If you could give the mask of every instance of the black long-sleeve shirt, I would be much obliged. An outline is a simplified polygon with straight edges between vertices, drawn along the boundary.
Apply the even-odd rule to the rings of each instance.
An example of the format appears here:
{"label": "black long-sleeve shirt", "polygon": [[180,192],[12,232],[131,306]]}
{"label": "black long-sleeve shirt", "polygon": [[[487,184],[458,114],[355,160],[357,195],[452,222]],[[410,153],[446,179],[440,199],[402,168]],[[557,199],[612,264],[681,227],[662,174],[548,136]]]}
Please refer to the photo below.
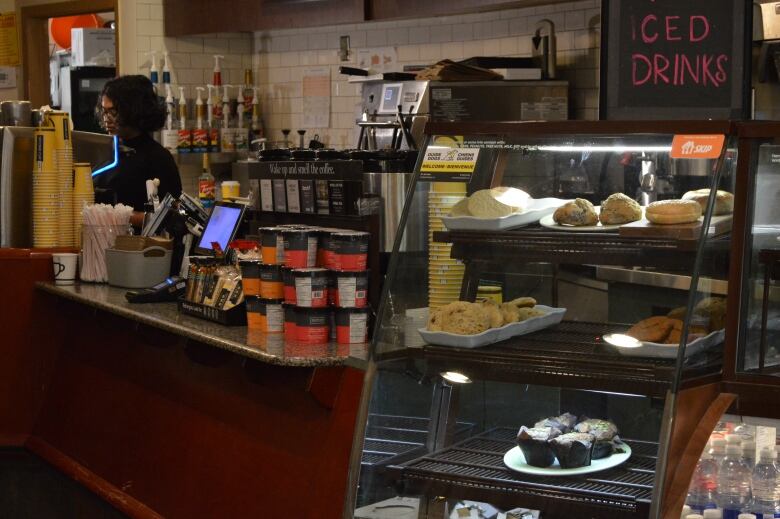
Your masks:
{"label": "black long-sleeve shirt", "polygon": [[142,211],[148,199],[146,191],[146,180],[159,179],[158,193],[160,200],[169,193],[177,197],[181,194],[182,188],[179,172],[175,161],[170,152],[157,142],[149,134],[143,133],[139,136],[121,142],[123,147],[119,155],[118,165],[93,178],[96,191],[96,201],[106,203],[121,203],[132,207],[137,211]]}

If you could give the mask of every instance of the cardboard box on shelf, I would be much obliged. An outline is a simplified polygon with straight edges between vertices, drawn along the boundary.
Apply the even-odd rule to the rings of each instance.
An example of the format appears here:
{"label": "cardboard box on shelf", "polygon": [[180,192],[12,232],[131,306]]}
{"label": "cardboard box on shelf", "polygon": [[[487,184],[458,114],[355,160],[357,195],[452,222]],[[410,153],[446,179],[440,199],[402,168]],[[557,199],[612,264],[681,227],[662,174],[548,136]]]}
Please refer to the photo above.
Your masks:
{"label": "cardboard box on shelf", "polygon": [[71,54],[71,60],[72,66],[116,66],[116,51],[115,32],[113,29],[95,28],[73,28],[71,31],[71,39],[72,43]]}

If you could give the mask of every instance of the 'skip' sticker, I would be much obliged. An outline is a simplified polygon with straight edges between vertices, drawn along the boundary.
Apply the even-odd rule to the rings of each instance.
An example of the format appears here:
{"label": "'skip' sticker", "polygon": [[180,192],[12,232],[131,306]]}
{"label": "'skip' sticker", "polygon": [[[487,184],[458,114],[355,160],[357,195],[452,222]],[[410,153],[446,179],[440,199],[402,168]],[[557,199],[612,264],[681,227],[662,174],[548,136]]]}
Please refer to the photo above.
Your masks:
{"label": "'skip' sticker", "polygon": [[725,139],[724,135],[720,134],[714,135],[696,134],[694,135],[675,135],[672,143],[671,158],[678,159],[717,159],[721,153]]}

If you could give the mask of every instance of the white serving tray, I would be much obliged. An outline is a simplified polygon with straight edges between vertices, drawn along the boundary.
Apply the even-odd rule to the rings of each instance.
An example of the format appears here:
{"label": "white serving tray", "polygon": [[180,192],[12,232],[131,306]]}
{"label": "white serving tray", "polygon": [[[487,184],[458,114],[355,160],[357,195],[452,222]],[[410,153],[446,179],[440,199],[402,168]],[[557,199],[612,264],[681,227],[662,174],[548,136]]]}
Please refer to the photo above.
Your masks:
{"label": "white serving tray", "polygon": [[507,324],[499,328],[492,328],[476,335],[460,335],[447,332],[432,332],[423,327],[418,330],[423,339],[430,344],[466,348],[474,348],[488,345],[517,336],[531,333],[557,324],[561,322],[566,312],[566,308],[555,308],[536,304],[535,308],[544,311],[546,315],[531,318],[521,322]]}
{"label": "white serving tray", "polygon": [[[620,354],[627,356],[640,357],[665,358],[670,359],[677,358],[679,344],[663,344],[643,341],[641,346],[632,348],[622,347],[616,347]],[[725,334],[725,330],[721,329],[699,338],[687,344],[685,352],[687,356],[693,355],[699,353],[724,341]]]}
{"label": "white serving tray", "polygon": [[545,216],[550,215],[560,206],[570,201],[556,198],[543,198],[541,199],[531,199],[528,208],[525,212],[513,214],[505,217],[495,218],[480,218],[472,216],[463,216],[457,217],[445,216],[440,219],[450,231],[463,230],[492,231],[507,230],[525,226],[536,222]]}
{"label": "white serving tray", "polygon": [[602,471],[618,466],[628,460],[632,454],[631,448],[626,443],[620,443],[620,448],[625,452],[619,453],[614,453],[608,457],[591,461],[591,465],[587,466],[567,469],[561,468],[557,459],[555,459],[554,464],[549,467],[536,467],[527,464],[521,449],[517,445],[505,453],[504,458],[504,462],[507,467],[515,471],[526,474],[545,476],[570,476],[586,474]]}

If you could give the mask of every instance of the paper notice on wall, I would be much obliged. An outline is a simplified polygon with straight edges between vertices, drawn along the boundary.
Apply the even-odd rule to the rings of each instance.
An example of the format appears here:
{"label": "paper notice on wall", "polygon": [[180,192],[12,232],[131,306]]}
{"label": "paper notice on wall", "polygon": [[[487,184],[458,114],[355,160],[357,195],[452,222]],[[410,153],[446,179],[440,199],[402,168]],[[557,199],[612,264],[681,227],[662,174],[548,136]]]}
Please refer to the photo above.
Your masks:
{"label": "paper notice on wall", "polygon": [[19,40],[15,13],[10,12],[0,14],[0,66],[7,66],[12,67],[20,65]]}
{"label": "paper notice on wall", "polygon": [[328,128],[330,124],[331,86],[329,67],[312,67],[304,70],[302,81],[303,109],[303,128]]}
{"label": "paper notice on wall", "polygon": [[17,85],[17,75],[15,67],[4,67],[0,66],[0,89],[5,88],[15,88]]}
{"label": "paper notice on wall", "polygon": [[398,71],[398,65],[397,53],[395,47],[383,47],[379,48],[358,49],[357,58],[357,67],[367,70],[371,73],[375,73],[391,71]]}

